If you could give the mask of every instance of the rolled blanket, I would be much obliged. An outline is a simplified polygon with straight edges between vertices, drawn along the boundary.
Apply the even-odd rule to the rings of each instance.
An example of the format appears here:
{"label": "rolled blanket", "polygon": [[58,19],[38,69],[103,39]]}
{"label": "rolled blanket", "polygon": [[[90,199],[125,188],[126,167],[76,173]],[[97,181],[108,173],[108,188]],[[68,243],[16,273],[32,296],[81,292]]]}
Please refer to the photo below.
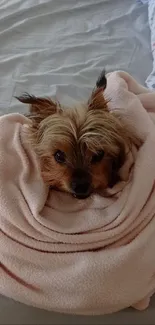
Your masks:
{"label": "rolled blanket", "polygon": [[155,290],[155,156],[155,93],[151,93],[145,88],[138,84],[131,76],[124,72],[115,72],[107,75],[107,87],[105,95],[109,100],[109,109],[117,111],[127,127],[140,141],[139,147],[133,145],[132,150],[128,154],[124,165],[120,171],[121,181],[109,190],[108,198],[97,194],[85,200],[80,201],[66,194],[48,190],[44,184],[40,175],[40,168],[35,154],[26,141],[29,122],[27,118],[19,114],[6,115],[0,118],[0,246],[0,293],[21,302],[38,307],[55,311],[79,314],[102,314],[114,312],[133,305],[138,309],[143,309],[147,307],[151,296]]}

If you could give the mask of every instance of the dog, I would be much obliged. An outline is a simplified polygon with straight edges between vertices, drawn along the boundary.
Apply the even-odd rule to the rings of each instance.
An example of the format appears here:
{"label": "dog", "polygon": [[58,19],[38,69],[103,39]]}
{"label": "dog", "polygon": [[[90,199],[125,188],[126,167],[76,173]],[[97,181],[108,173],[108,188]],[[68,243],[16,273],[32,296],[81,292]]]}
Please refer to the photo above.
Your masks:
{"label": "dog", "polygon": [[44,181],[50,187],[57,190],[69,193],[78,199],[85,199],[94,193],[98,193],[103,190],[109,187],[113,187],[119,180],[119,171],[124,162],[125,158],[126,148],[131,141],[131,136],[127,131],[120,118],[108,110],[108,100],[105,99],[104,93],[107,83],[105,72],[102,72],[96,83],[96,85],[88,102],[84,104],[80,104],[72,108],[68,108],[64,107],[54,100],[47,98],[37,97],[27,94],[17,98],[20,102],[25,103],[30,105],[30,113],[28,116],[31,121],[29,129],[28,141],[33,148],[39,158],[42,177]]}

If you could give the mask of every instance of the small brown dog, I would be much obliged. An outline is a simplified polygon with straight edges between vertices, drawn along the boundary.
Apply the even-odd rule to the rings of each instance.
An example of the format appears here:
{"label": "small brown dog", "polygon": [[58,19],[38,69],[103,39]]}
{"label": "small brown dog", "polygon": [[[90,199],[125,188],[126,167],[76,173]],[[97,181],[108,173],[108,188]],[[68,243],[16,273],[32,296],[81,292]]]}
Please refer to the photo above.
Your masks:
{"label": "small brown dog", "polygon": [[102,73],[96,84],[96,87],[92,94],[91,98],[87,104],[72,108],[65,108],[50,99],[33,97],[27,94],[17,99],[24,103],[30,104],[30,118],[32,122],[30,129],[30,133],[29,140],[40,160],[41,169],[43,180],[53,188],[58,190],[67,192],[79,199],[84,199],[88,197],[93,193],[113,186],[119,179],[118,172],[124,161],[125,157],[125,149],[130,141],[130,137],[127,133],[124,126],[118,117],[108,111],[107,101],[105,100],[103,92],[106,87],[106,78],[104,73]]}

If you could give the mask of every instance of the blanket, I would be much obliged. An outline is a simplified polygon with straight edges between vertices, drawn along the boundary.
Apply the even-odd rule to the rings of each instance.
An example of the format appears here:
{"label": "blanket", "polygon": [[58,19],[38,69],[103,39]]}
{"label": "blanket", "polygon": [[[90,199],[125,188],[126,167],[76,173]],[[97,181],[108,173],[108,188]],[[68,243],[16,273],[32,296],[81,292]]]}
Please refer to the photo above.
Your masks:
{"label": "blanket", "polygon": [[119,71],[107,74],[107,87],[105,95],[109,100],[109,109],[118,111],[127,128],[140,140],[140,144],[133,147],[120,171],[121,181],[109,190],[109,195],[105,197],[96,194],[85,200],[77,200],[69,195],[50,190],[44,184],[40,174],[40,166],[35,154],[27,142],[27,133],[29,125],[29,119],[19,114],[11,114],[0,117],[0,279],[0,294],[4,295],[26,304],[54,311],[78,314],[103,314],[115,312],[131,305],[138,309],[143,309],[147,307],[151,296],[155,290],[155,146],[155,113],[155,94],[137,83],[131,76],[124,72]]}

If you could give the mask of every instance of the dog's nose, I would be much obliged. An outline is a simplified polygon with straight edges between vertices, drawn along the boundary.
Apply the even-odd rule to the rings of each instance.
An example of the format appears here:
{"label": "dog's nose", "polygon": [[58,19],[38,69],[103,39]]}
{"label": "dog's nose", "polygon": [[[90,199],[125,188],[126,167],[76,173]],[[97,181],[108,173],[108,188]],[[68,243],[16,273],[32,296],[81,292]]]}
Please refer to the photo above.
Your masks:
{"label": "dog's nose", "polygon": [[84,171],[80,169],[79,169],[74,172],[72,177],[71,188],[73,192],[74,196],[76,196],[78,198],[83,199],[89,196],[91,191],[91,178],[88,172]]}

